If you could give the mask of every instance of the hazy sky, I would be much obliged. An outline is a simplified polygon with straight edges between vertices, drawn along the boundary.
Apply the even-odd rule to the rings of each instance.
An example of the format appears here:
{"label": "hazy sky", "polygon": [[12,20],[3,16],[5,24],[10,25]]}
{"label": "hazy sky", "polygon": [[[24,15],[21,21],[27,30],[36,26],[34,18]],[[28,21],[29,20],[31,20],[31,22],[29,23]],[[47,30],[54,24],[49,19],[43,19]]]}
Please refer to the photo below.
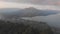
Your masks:
{"label": "hazy sky", "polygon": [[38,4],[45,4],[56,5],[60,5],[60,0],[0,0],[1,1],[13,2],[15,2],[26,3]]}
{"label": "hazy sky", "polygon": [[[60,3],[59,1],[60,1],[60,0],[4,0],[0,0],[0,8],[23,8],[34,7],[40,9],[47,9],[56,10],[60,10],[60,5],[59,7]],[[57,6],[56,7],[56,5],[57,5]]]}

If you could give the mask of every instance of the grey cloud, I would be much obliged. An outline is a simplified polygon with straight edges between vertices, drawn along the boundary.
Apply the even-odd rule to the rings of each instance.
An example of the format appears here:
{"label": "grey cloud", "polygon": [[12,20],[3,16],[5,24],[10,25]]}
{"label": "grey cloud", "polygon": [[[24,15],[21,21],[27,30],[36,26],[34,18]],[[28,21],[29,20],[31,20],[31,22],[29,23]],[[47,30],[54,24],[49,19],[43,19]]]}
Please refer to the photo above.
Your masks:
{"label": "grey cloud", "polygon": [[60,1],[60,0],[4,0],[2,1],[14,2],[26,3],[37,4],[48,4],[52,3],[54,5],[55,4],[56,6],[56,3]]}

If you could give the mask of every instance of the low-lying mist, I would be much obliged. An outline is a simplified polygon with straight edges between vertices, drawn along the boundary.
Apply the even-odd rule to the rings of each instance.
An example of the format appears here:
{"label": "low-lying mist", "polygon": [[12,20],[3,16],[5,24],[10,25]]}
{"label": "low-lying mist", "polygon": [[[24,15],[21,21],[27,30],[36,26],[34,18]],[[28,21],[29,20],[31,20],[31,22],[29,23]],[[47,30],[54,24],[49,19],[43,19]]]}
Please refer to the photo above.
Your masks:
{"label": "low-lying mist", "polygon": [[21,18],[24,19],[36,21],[40,21],[45,22],[52,27],[55,27],[60,28],[60,14],[56,14],[52,15],[46,16],[41,16],[29,17],[25,17]]}

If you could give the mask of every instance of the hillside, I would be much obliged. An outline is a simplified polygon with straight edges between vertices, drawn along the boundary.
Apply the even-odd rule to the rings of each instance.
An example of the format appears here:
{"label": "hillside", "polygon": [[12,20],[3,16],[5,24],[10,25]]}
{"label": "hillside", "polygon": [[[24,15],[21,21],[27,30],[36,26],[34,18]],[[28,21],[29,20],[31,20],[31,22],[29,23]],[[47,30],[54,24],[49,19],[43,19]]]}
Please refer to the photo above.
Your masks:
{"label": "hillside", "polygon": [[[45,22],[39,22],[27,20],[20,19],[19,22],[17,19],[16,21],[11,19],[10,20],[6,19],[8,20],[0,20],[0,34],[54,34],[54,31],[50,28],[49,24],[48,26]],[[13,21],[13,22],[12,23],[12,21]]]}

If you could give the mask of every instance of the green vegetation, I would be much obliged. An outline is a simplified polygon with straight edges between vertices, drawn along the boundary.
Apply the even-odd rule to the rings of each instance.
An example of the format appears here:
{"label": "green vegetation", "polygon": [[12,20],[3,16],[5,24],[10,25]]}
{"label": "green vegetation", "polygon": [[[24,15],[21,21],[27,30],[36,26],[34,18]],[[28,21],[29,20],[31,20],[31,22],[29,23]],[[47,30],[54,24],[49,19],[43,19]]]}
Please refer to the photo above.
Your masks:
{"label": "green vegetation", "polygon": [[[43,28],[39,29],[36,27],[37,28],[33,28],[35,27],[28,24],[29,25],[25,25],[25,24],[21,22],[17,23],[12,23],[14,22],[0,20],[0,34],[53,34],[53,30],[52,32],[51,28],[48,27],[47,29]],[[28,23],[30,22],[28,21],[27,21]],[[19,25],[19,23],[20,23],[20,24]],[[43,27],[43,26],[42,25],[42,27]]]}

